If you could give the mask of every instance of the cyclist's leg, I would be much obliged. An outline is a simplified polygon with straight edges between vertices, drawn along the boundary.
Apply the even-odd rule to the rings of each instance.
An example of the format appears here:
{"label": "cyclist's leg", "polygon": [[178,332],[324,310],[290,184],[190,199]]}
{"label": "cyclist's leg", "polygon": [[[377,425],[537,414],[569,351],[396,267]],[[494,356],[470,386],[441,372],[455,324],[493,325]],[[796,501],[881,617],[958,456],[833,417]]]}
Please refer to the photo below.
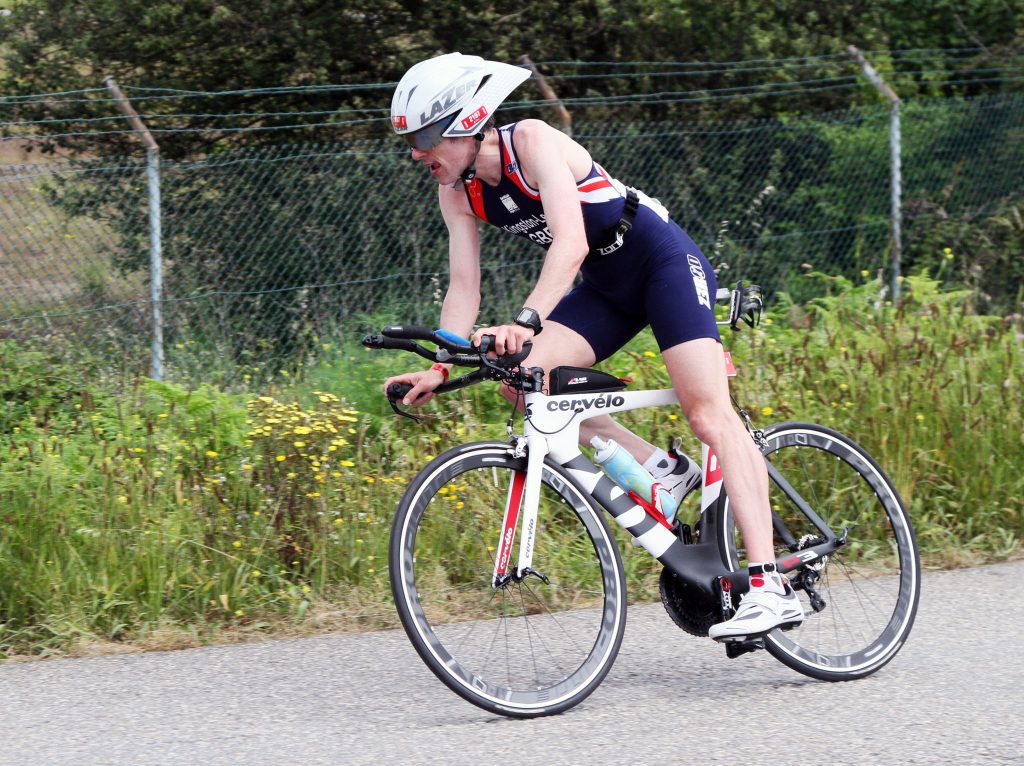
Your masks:
{"label": "cyclist's leg", "polygon": [[683,410],[696,436],[714,450],[722,467],[724,480],[735,507],[735,516],[752,563],[774,561],[771,520],[768,498],[768,478],[763,459],[731,405],[722,347],[713,309],[717,284],[713,270],[691,238],[671,222],[672,234],[651,260],[645,298],[647,313]]}
{"label": "cyclist's leg", "polygon": [[768,477],[763,458],[731,405],[721,344],[711,338],[701,338],[682,343],[665,350],[663,356],[684,412],[695,435],[714,450],[720,464],[731,501],[735,506],[734,513],[751,562],[774,561],[771,518],[768,500]]}
{"label": "cyclist's leg", "polygon": [[[544,323],[542,333],[533,339],[533,348],[525,364],[549,370],[558,365],[591,367],[599,360],[608,357],[640,331],[647,323],[645,318],[626,316],[605,298],[583,283],[566,295]],[[588,446],[592,437],[599,436],[603,439],[614,439],[642,463],[655,452],[655,447],[607,415],[586,420],[581,424],[580,443]],[[503,393],[510,401],[517,401],[516,393],[504,386]]]}

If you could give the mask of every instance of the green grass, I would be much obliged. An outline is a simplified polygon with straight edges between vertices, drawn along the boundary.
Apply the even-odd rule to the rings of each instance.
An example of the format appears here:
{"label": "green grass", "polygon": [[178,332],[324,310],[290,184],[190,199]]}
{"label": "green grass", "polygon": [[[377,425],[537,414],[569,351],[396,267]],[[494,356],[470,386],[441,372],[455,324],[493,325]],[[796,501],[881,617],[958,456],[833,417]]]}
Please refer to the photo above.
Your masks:
{"label": "green grass", "polygon": [[[0,342],[0,450],[0,652],[5,656],[79,653],[116,648],[185,646],[270,635],[395,626],[385,568],[390,519],[405,484],[434,455],[459,441],[502,437],[509,408],[493,386],[481,386],[432,402],[421,425],[395,417],[379,392],[386,375],[425,364],[417,358],[364,350],[354,340],[329,345],[319,366],[306,370],[302,382],[242,395],[204,386],[193,391],[141,379],[124,391],[52,351],[29,351],[9,341]],[[831,295],[802,306],[778,302],[765,324],[726,339],[740,370],[733,391],[759,426],[786,419],[818,421],[860,441],[892,476],[906,501],[929,566],[956,566],[1019,556],[1024,492],[1021,382],[1023,375],[1021,321],[975,316],[966,293],[944,292],[923,276],[906,281],[907,299],[901,306],[877,305],[878,283],[855,284],[816,276],[832,285]],[[603,367],[642,386],[668,386],[653,339],[644,333]],[[660,409],[630,413],[626,422],[657,444],[686,429],[677,412]],[[657,566],[644,552],[625,543],[622,548],[633,599],[655,595]]]}

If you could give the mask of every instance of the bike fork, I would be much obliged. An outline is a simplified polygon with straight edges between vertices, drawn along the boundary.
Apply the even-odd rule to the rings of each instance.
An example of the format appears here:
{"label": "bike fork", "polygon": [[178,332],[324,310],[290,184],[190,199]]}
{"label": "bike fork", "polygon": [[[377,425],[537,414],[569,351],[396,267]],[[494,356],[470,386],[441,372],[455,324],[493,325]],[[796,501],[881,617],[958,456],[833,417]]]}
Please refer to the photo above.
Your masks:
{"label": "bike fork", "polygon": [[[543,465],[547,450],[546,441],[527,437],[527,471],[515,471],[509,487],[496,555],[492,583],[497,588],[512,579],[520,580],[529,574],[534,574],[531,568],[536,532]],[[517,526],[520,528],[520,544],[518,561],[513,575],[508,572]]]}

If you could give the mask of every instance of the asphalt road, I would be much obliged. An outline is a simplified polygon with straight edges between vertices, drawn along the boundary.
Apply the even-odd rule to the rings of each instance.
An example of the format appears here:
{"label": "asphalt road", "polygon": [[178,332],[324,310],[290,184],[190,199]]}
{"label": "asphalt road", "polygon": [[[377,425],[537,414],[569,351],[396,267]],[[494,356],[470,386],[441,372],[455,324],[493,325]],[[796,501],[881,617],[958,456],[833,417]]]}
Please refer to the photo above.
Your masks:
{"label": "asphalt road", "polygon": [[737,764],[743,766],[773,763],[856,765],[909,764],[1024,764],[1024,561],[971,570],[925,574],[920,611],[911,638],[894,661],[870,678],[839,684],[819,682],[793,672],[763,652],[728,661],[721,646],[679,632],[658,604],[631,608],[621,654],[604,684],[582,705],[560,716],[524,721],[497,718],[462,701],[428,673],[401,632],[330,636],[205,649],[0,666],[0,764],[15,766],[171,765],[458,764]]}

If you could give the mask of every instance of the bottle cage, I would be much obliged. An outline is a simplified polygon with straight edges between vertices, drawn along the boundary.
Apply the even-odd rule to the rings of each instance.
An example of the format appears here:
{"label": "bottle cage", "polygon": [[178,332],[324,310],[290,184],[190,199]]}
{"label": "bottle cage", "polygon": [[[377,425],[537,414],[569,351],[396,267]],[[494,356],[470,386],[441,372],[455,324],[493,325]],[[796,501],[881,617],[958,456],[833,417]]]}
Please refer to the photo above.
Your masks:
{"label": "bottle cage", "polygon": [[753,284],[745,285],[741,282],[737,282],[736,287],[731,291],[726,288],[718,291],[717,302],[724,304],[727,300],[730,307],[728,320],[719,322],[718,325],[728,325],[733,331],[740,331],[740,321],[751,327],[755,327],[759,324],[763,308],[763,291],[761,287]]}

